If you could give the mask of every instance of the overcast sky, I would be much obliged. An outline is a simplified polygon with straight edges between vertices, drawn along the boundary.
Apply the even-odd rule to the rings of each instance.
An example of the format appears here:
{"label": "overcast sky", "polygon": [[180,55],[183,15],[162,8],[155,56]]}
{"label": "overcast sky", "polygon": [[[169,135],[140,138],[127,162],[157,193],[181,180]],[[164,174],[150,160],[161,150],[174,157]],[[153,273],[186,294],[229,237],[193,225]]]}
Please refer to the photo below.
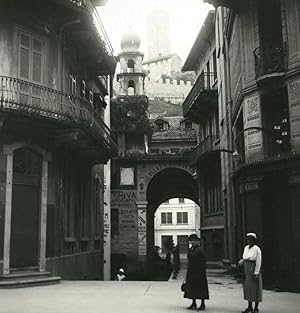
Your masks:
{"label": "overcast sky", "polygon": [[120,53],[120,42],[122,34],[126,32],[131,27],[140,35],[142,40],[140,50],[145,53],[145,59],[147,59],[147,38],[146,15],[154,9],[161,9],[169,13],[170,17],[171,47],[171,53],[177,53],[184,62],[192,46],[208,11],[214,7],[204,3],[200,0],[108,0],[107,6],[99,8],[100,16],[116,54]]}

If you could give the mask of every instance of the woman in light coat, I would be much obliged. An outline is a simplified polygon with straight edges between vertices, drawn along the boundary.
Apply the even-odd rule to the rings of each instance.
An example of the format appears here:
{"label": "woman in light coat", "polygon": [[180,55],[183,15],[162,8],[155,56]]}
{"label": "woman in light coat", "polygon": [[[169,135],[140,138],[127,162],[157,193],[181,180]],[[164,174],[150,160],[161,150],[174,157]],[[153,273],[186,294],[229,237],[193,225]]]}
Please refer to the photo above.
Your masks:
{"label": "woman in light coat", "polygon": [[[244,299],[248,301],[248,307],[241,313],[250,313],[248,312],[258,313],[259,311],[258,306],[260,301],[262,303],[262,279],[261,270],[262,256],[261,249],[256,245],[257,238],[255,233],[248,233],[246,236],[247,245],[245,246],[242,258],[239,262],[239,265],[244,267],[245,280],[243,286],[244,295]],[[253,301],[255,304],[254,310],[252,305]]]}

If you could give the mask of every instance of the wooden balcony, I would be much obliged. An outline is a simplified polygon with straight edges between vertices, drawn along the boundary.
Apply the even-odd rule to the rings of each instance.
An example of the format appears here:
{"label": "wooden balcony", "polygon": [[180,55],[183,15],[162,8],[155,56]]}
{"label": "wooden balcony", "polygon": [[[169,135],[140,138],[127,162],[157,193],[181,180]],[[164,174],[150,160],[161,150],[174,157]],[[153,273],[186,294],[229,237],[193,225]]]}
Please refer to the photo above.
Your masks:
{"label": "wooden balcony", "polygon": [[[97,10],[91,0],[50,0],[46,1],[34,0],[29,0],[25,1],[19,0],[10,0],[10,5],[7,4],[0,14],[2,20],[8,23],[14,21],[19,25],[23,26],[34,32],[42,30],[51,35],[61,35],[56,37],[58,40],[62,35],[66,44],[63,48],[71,47],[72,52],[76,53],[78,57],[78,62],[84,64],[89,75],[94,76],[114,74],[116,63],[112,46]],[[35,22],[36,19],[39,23]]]}
{"label": "wooden balcony", "polygon": [[212,154],[210,153],[217,153],[223,151],[225,151],[225,149],[220,149],[220,142],[218,137],[216,136],[211,135],[209,136],[208,136],[201,142],[198,145],[190,154],[190,164],[195,165],[201,160],[203,160],[205,156],[210,155]]}
{"label": "wooden balcony", "polygon": [[[95,27],[101,40],[108,55],[113,56],[113,49],[106,32],[104,28],[103,24],[97,10],[96,9],[95,5],[98,1],[86,0],[64,0],[62,1],[68,2],[72,5],[76,6],[86,11],[90,16],[93,21]],[[99,5],[99,0],[98,3]]]}
{"label": "wooden balcony", "polygon": [[281,77],[285,72],[287,68],[287,52],[286,45],[283,43],[282,45],[272,46],[263,46],[259,47],[254,50],[255,65],[256,77],[257,80],[262,80],[268,78]]}
{"label": "wooden balcony", "polygon": [[192,88],[183,103],[183,113],[184,117],[188,118],[197,123],[206,118],[213,110],[217,108],[218,103],[217,94],[217,74],[213,72],[208,73],[203,73],[199,75]]}
{"label": "wooden balcony", "polygon": [[0,114],[4,122],[5,129],[11,133],[29,138],[33,136],[39,137],[44,141],[55,142],[55,144],[64,148],[81,151],[85,157],[89,154],[90,162],[105,162],[113,156],[117,155],[117,147],[112,139],[110,130],[106,125],[97,111],[93,108],[93,104],[84,99],[65,93],[39,85],[12,77],[0,76]]}

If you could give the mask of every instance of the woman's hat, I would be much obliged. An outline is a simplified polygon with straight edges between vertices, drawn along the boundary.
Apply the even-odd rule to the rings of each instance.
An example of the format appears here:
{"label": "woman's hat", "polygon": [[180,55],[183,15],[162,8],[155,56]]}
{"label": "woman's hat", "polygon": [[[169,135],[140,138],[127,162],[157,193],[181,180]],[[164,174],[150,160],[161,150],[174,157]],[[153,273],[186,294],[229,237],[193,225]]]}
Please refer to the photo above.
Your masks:
{"label": "woman's hat", "polygon": [[253,237],[253,238],[257,239],[257,237],[255,233],[248,233],[247,232],[246,237]]}
{"label": "woman's hat", "polygon": [[125,273],[123,268],[121,268],[117,271],[120,273],[124,274]]}
{"label": "woman's hat", "polygon": [[187,241],[191,241],[200,240],[200,239],[196,234],[192,234],[188,237]]}

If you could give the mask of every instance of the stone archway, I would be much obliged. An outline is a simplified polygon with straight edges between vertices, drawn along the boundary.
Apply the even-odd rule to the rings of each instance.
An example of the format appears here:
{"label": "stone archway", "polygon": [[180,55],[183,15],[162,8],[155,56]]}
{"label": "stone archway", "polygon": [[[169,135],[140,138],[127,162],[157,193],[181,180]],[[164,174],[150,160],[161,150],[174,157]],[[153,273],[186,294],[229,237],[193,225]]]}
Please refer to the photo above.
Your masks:
{"label": "stone archway", "polygon": [[161,203],[171,198],[187,198],[192,200],[199,205],[198,192],[196,181],[193,178],[192,174],[188,171],[182,168],[174,167],[166,168],[158,172],[152,177],[147,186],[146,196],[147,202],[147,254],[148,265],[151,266],[151,254],[154,248],[154,215],[156,210]]}

